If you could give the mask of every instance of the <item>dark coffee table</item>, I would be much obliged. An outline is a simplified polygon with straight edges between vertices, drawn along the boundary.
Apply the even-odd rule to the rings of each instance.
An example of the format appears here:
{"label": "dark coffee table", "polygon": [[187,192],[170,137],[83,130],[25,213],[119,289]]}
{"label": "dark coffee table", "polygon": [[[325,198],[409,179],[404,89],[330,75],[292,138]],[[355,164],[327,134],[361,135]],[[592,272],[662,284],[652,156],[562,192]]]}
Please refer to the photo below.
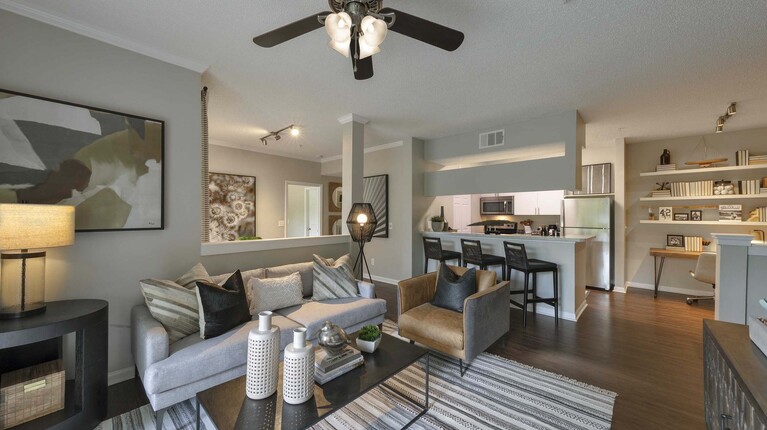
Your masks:
{"label": "dark coffee table", "polygon": [[428,411],[429,403],[429,355],[428,350],[383,333],[383,338],[378,349],[372,354],[363,353],[365,364],[321,386],[315,385],[314,396],[306,403],[295,405],[284,403],[282,397],[282,363],[280,363],[280,372],[277,392],[267,399],[259,400],[248,399],[245,393],[245,376],[241,377],[197,393],[197,429],[200,424],[200,407],[204,408],[213,422],[219,430],[240,429],[296,430],[310,427],[345,406],[423,357],[426,357],[425,386],[425,397],[421,412],[403,428],[407,428]]}

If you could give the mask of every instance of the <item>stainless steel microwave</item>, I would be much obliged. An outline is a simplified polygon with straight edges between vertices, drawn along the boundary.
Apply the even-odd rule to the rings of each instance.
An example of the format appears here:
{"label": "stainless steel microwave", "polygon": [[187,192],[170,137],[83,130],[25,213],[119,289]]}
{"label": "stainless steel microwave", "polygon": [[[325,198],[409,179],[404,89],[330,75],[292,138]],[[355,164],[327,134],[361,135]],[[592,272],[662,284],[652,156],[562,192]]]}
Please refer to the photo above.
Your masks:
{"label": "stainless steel microwave", "polygon": [[512,196],[505,196],[503,197],[486,197],[480,198],[480,215],[514,215],[514,202]]}

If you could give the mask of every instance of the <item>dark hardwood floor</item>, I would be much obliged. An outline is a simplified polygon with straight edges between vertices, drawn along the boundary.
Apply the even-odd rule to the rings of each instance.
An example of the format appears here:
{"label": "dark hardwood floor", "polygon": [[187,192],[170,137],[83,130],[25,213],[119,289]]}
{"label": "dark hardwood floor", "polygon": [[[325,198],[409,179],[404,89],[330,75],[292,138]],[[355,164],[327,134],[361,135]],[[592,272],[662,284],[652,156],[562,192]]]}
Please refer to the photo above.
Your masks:
{"label": "dark hardwood floor", "polygon": [[[713,318],[713,304],[708,300],[689,307],[681,295],[661,293],[655,300],[650,291],[633,289],[627,294],[591,291],[587,299],[588,307],[578,322],[561,321],[557,329],[551,317],[529,316],[527,328],[522,328],[522,314],[520,310],[511,310],[511,331],[492,346],[488,352],[585,382],[618,393],[614,411],[613,429],[704,429],[703,404],[702,319]],[[109,387],[108,414],[112,417],[147,403],[142,387],[135,379]],[[396,286],[378,285],[378,296],[387,300],[387,318],[396,320],[397,309]]]}

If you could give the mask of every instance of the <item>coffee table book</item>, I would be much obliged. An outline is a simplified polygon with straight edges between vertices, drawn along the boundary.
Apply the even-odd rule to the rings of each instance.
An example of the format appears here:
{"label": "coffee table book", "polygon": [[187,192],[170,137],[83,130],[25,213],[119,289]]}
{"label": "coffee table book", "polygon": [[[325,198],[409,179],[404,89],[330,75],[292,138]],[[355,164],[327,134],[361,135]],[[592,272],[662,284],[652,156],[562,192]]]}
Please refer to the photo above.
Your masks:
{"label": "coffee table book", "polygon": [[350,346],[346,346],[344,350],[337,356],[328,356],[328,355],[324,348],[320,347],[315,348],[315,370],[327,373],[346,364],[356,360],[356,359],[361,358],[361,353],[359,350],[355,349]]}

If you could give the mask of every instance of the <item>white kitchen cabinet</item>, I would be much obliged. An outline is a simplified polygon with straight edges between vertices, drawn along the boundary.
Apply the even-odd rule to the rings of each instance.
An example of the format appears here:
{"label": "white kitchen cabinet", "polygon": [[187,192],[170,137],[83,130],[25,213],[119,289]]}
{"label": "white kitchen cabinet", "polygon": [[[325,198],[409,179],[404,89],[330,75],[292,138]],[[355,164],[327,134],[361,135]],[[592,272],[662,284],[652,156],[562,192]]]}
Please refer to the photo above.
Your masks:
{"label": "white kitchen cabinet", "polygon": [[561,204],[564,194],[564,190],[556,190],[552,191],[514,193],[514,214],[522,216],[539,215],[560,215],[561,209]]}

